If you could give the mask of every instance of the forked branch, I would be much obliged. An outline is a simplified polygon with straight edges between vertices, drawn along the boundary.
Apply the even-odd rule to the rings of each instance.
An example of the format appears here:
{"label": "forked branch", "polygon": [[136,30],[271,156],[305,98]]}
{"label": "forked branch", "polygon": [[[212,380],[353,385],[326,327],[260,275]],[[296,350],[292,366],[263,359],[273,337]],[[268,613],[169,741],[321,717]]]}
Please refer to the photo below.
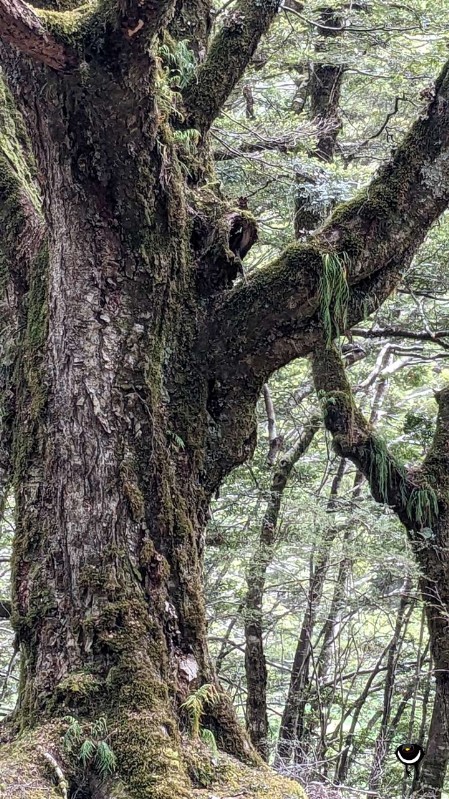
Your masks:
{"label": "forked branch", "polygon": [[21,0],[0,0],[0,38],[17,49],[25,55],[58,71],[68,71],[78,65],[78,55],[67,45],[58,41],[47,31],[36,13]]}
{"label": "forked branch", "polygon": [[[397,284],[429,230],[449,205],[449,61],[436,81],[434,93],[426,111],[414,123],[405,139],[363,192],[337,209],[319,231],[305,243],[290,244],[276,261],[259,270],[245,282],[238,285],[217,300],[209,325],[207,339],[212,370],[234,383],[237,378],[247,382],[248,376],[261,375],[258,390],[271,373],[294,358],[308,354],[320,336],[320,327],[325,314],[326,293],[323,289],[327,257],[341,266],[340,288],[347,296],[347,328],[352,327],[384,301]],[[221,342],[226,341],[226,352]]]}
{"label": "forked branch", "polygon": [[222,26],[212,42],[209,53],[193,79],[186,88],[184,96],[189,125],[198,129],[204,134],[218,115],[227,99],[248,65],[262,36],[267,32],[280,7],[280,0],[241,0],[238,6],[229,12]]}

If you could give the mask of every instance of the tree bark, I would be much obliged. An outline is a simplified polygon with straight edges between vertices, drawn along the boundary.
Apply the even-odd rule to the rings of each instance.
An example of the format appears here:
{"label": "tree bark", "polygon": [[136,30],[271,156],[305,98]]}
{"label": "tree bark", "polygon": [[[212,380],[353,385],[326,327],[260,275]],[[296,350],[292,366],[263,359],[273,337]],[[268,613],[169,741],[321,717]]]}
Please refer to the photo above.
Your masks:
{"label": "tree bark", "polygon": [[317,145],[313,154],[322,161],[332,161],[338,137],[342,125],[339,113],[340,97],[345,65],[339,64],[325,63],[324,53],[326,46],[326,40],[342,35],[342,18],[333,8],[324,8],[321,12],[319,21],[323,27],[318,29],[320,36],[315,48],[316,61],[311,64],[309,83],[310,103],[310,116],[320,124],[322,129],[318,136]]}
{"label": "tree bark", "polygon": [[[277,753],[277,765],[288,764],[295,753],[295,741],[301,739],[303,731],[302,721],[307,692],[310,687],[309,678],[310,661],[312,650],[312,641],[316,620],[316,615],[320,604],[331,553],[333,542],[338,531],[337,527],[331,526],[325,533],[320,544],[315,565],[312,571],[309,583],[306,602],[306,608],[301,626],[293,662],[288,693],[280,726]],[[327,507],[328,512],[332,511],[335,505],[335,501],[345,470],[345,462],[341,460],[331,488],[330,496]]]}
{"label": "tree bark", "polygon": [[[208,503],[224,476],[253,453],[256,437],[255,405],[265,378],[282,364],[309,352],[323,332],[318,311],[322,255],[332,248],[351,254],[349,320],[354,322],[393,290],[417,246],[448,203],[447,178],[449,66],[442,71],[425,119],[419,119],[391,161],[374,180],[368,193],[339,211],[309,246],[293,245],[274,263],[240,286],[231,287],[239,271],[240,247],[231,247],[229,224],[239,221],[234,210],[206,182],[213,176],[207,132],[278,11],[278,0],[242,0],[217,33],[204,60],[200,51],[182,96],[163,67],[165,32],[176,29],[176,14],[194,12],[193,27],[206,42],[208,32],[196,12],[208,14],[208,5],[127,1],[82,8],[75,14],[40,11],[44,34],[27,6],[16,2],[0,32],[0,62],[17,109],[0,116],[1,133],[13,138],[34,164],[0,145],[7,180],[0,174],[0,204],[6,232],[1,244],[0,294],[15,333],[7,414],[2,414],[0,480],[14,489],[16,522],[13,562],[12,620],[21,654],[21,681],[14,725],[24,733],[22,753],[13,744],[0,754],[2,784],[17,785],[11,762],[23,754],[20,774],[35,774],[38,746],[60,752],[71,792],[98,796],[98,772],[61,752],[60,741],[67,715],[78,718],[84,736],[104,715],[117,760],[117,772],[100,788],[105,799],[179,799],[190,797],[199,779],[191,741],[181,753],[181,735],[188,723],[181,705],[199,687],[216,684],[219,698],[205,707],[202,720],[222,750],[252,764],[260,762],[217,683],[208,658],[201,566]],[[51,45],[53,55],[77,53],[78,67],[67,71],[16,34],[18,22]],[[272,793],[301,795],[300,786],[278,781]],[[241,210],[242,227],[256,228],[251,215]],[[22,254],[13,241],[31,243]],[[262,780],[271,779],[260,765]]]}

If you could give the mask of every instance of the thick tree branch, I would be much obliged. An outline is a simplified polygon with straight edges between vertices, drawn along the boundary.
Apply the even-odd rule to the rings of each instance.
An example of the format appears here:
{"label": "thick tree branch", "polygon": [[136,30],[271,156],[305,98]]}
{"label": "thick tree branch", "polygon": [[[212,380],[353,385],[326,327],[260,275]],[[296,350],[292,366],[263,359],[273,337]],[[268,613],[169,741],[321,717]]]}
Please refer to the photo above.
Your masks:
{"label": "thick tree branch", "polygon": [[[436,483],[429,479],[432,471],[432,464],[430,455],[423,469],[405,469],[388,450],[381,438],[376,435],[369,423],[356,406],[351,388],[347,378],[343,362],[334,346],[317,348],[312,359],[313,378],[318,395],[322,401],[325,425],[332,435],[335,449],[339,455],[352,461],[367,479],[373,496],[377,501],[388,504],[396,513],[409,532],[417,532],[434,523],[437,517],[436,494],[431,494],[429,488]],[[449,388],[439,396],[440,411],[433,451],[438,451],[438,464],[441,457],[441,449],[437,439],[446,437],[444,448],[449,452],[448,436],[449,420]]]}
{"label": "thick tree branch", "polygon": [[0,0],[0,38],[20,51],[25,55],[58,71],[65,71],[76,67],[79,61],[77,54],[69,46],[58,41],[48,32],[35,12],[21,0]]}
{"label": "thick tree branch", "polygon": [[[248,373],[258,374],[265,369],[264,377],[293,358],[307,353],[316,339],[310,332],[322,315],[321,284],[323,273],[323,253],[331,252],[345,256],[345,274],[350,290],[348,327],[367,316],[367,304],[380,304],[397,285],[404,271],[432,225],[449,204],[449,61],[436,82],[435,94],[424,116],[416,121],[402,144],[360,196],[336,209],[328,221],[306,244],[291,244],[276,261],[260,271],[245,284],[240,284],[218,300],[207,335],[209,352],[213,354],[212,370],[225,373],[231,368],[236,375],[236,362]],[[381,286],[381,294],[377,293],[376,286]],[[310,338],[306,343],[305,331]]]}
{"label": "thick tree branch", "polygon": [[243,74],[254,53],[261,38],[269,28],[279,9],[280,0],[241,0],[240,4],[228,14],[221,28],[213,40],[208,55],[195,76],[184,91],[184,98],[189,127],[196,127],[203,135],[218,115],[231,92]]}

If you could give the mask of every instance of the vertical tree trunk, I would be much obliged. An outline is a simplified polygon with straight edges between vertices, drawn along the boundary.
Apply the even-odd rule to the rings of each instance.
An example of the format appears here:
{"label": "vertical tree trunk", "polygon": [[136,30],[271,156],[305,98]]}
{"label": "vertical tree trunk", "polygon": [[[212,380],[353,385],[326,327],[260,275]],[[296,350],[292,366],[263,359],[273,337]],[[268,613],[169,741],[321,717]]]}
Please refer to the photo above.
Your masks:
{"label": "vertical tree trunk", "polygon": [[[133,97],[123,118],[127,87],[108,75],[90,75],[88,85],[74,88],[57,76],[47,77],[38,110],[32,96],[41,77],[39,68],[26,67],[17,94],[31,130],[40,173],[46,175],[43,191],[49,244],[29,268],[23,305],[21,352],[16,366],[13,453],[16,529],[13,559],[13,619],[22,656],[22,674],[15,722],[24,728],[61,713],[92,720],[104,713],[112,730],[120,777],[131,796],[178,797],[189,795],[188,763],[181,758],[176,709],[192,689],[215,680],[207,653],[205,612],[201,586],[201,562],[208,495],[202,484],[205,452],[207,381],[189,351],[197,331],[196,276],[188,256],[187,213],[180,180],[179,163],[169,141],[156,137],[154,94],[146,88],[140,100]],[[255,757],[224,696],[204,720],[222,748],[252,762]],[[102,136],[106,117],[110,123],[107,143]]]}
{"label": "vertical tree trunk", "polygon": [[268,760],[269,753],[267,705],[267,672],[264,653],[263,636],[262,609],[265,586],[266,571],[273,557],[278,519],[283,495],[290,474],[295,465],[308,448],[318,427],[317,421],[313,421],[299,437],[297,442],[287,452],[283,454],[274,469],[271,485],[270,496],[263,519],[258,547],[249,566],[247,579],[248,589],[245,601],[245,666],[247,685],[247,700],[246,705],[247,727],[251,740],[264,759]]}
{"label": "vertical tree trunk", "polygon": [[[298,723],[299,719],[303,720],[303,709],[306,699],[305,694],[309,686],[308,681],[311,655],[312,639],[316,621],[316,615],[320,604],[329,562],[332,545],[338,531],[338,527],[330,527],[324,534],[318,550],[316,562],[310,578],[306,602],[306,608],[300,631],[291,672],[289,688],[280,726],[276,758],[277,765],[288,763],[294,755],[295,749],[295,740],[302,738],[302,728],[298,730]],[[332,484],[327,509],[329,513],[333,510],[335,501],[345,470],[345,462],[341,460]]]}
{"label": "vertical tree trunk", "polygon": [[385,677],[384,698],[382,716],[379,731],[376,739],[373,758],[368,786],[368,799],[375,799],[379,792],[383,774],[384,763],[388,753],[389,743],[388,737],[392,700],[396,677],[396,670],[403,640],[414,604],[410,597],[410,592],[412,585],[412,579],[408,574],[402,587],[393,636],[389,647]]}
{"label": "vertical tree trunk", "polygon": [[[421,590],[425,605],[430,638],[435,680],[435,695],[425,756],[423,760],[418,780],[414,784],[413,796],[422,799],[440,799],[444,785],[449,755],[449,638],[447,632],[447,614],[449,606],[449,564],[447,547],[449,526],[449,518],[445,510],[432,530],[436,540],[429,547],[418,552],[421,557]],[[431,457],[426,460],[433,472],[436,459]]]}

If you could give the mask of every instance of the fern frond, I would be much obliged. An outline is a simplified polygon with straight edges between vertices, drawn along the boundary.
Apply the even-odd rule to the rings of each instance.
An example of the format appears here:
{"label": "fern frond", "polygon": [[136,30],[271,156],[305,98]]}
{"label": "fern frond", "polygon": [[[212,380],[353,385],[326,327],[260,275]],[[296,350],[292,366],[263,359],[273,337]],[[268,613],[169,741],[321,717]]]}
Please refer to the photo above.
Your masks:
{"label": "fern frond", "polygon": [[96,744],[90,739],[86,738],[83,742],[80,748],[79,753],[79,759],[82,763],[85,768],[92,759],[96,748]]}
{"label": "fern frond", "polygon": [[107,735],[108,732],[107,723],[105,716],[101,716],[92,724],[91,729],[92,735],[97,738],[101,738]]}
{"label": "fern frond", "polygon": [[327,344],[330,345],[335,331],[337,336],[346,329],[347,319],[347,310],[349,299],[349,288],[347,280],[347,274],[350,261],[346,253],[324,253],[322,257],[323,267],[319,288],[319,293],[323,325]]}
{"label": "fern frond", "polygon": [[218,749],[215,737],[211,730],[205,728],[201,732],[201,738],[204,743],[208,746],[212,753],[214,757],[218,756]]}
{"label": "fern frond", "polygon": [[71,716],[67,716],[64,720],[68,722],[69,725],[67,729],[63,738],[63,747],[67,752],[71,752],[74,746],[80,742],[82,734],[82,729],[77,719]]}
{"label": "fern frond", "polygon": [[219,698],[219,693],[217,689],[213,684],[205,683],[193,693],[189,695],[185,701],[181,706],[187,713],[190,719],[192,736],[199,737],[200,729],[200,720],[207,706],[211,707],[216,703]]}
{"label": "fern frond", "polygon": [[116,769],[116,758],[114,753],[107,743],[104,741],[100,741],[97,746],[95,760],[95,765],[101,777],[112,774]]}

